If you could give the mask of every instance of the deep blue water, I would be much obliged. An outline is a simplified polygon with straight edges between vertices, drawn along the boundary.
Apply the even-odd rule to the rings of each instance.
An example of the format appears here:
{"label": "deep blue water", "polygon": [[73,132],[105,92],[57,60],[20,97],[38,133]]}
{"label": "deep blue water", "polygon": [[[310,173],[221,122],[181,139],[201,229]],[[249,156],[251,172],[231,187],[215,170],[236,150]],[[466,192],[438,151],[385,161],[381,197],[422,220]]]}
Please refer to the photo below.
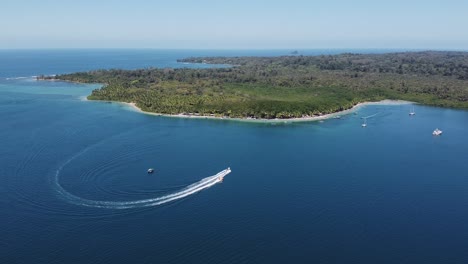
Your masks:
{"label": "deep blue water", "polygon": [[[467,263],[468,213],[468,112],[415,105],[416,117],[408,117],[409,105],[363,107],[353,114],[319,123],[265,124],[218,120],[200,120],[159,117],[137,113],[118,103],[89,102],[80,99],[99,86],[37,81],[30,78],[14,78],[43,74],[53,74],[99,68],[178,67],[175,59],[186,56],[209,55],[282,55],[281,51],[98,51],[63,51],[0,51],[0,58],[0,259],[0,263],[352,263]],[[97,208],[80,205],[57,190],[56,180],[69,193],[87,200],[132,201],[158,197],[174,193],[229,166],[233,169],[224,182],[182,199],[161,205],[123,209]],[[365,129],[361,127],[360,117],[374,115]],[[430,134],[437,127],[445,132],[441,137],[434,137]],[[148,175],[145,170],[150,167],[156,168],[156,174]]]}

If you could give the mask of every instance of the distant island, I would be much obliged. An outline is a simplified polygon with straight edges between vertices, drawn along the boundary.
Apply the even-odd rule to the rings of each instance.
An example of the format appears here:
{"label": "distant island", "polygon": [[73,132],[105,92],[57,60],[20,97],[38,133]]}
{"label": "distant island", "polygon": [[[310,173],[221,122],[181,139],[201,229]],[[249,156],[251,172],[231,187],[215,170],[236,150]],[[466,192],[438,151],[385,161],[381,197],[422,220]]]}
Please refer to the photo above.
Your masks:
{"label": "distant island", "polygon": [[143,111],[173,115],[186,115],[270,119],[283,119],[319,116],[349,109],[361,102],[379,101],[384,99],[407,100],[428,105],[461,108],[468,108],[468,52],[455,52],[427,51],[378,54],[355,54],[347,53],[338,55],[261,57],[196,57],[177,60],[181,63],[229,64],[234,66],[230,67],[203,69],[180,68],[125,70],[116,69],[91,71],[53,76],[39,76],[38,79],[54,79],[84,83],[104,83],[102,88],[94,90],[88,99],[133,103]]}

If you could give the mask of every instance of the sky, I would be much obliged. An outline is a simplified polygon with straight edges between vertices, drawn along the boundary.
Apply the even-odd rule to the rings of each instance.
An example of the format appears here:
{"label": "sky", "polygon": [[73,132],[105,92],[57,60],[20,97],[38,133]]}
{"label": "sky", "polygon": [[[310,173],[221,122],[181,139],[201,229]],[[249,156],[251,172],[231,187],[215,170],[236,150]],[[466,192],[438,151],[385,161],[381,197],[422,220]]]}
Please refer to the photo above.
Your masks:
{"label": "sky", "polygon": [[329,0],[325,1],[303,0],[271,1],[257,0],[234,0],[230,1],[214,0],[174,0],[170,1],[148,0],[116,1],[102,0],[2,0],[0,6],[0,49],[73,48],[149,48],[172,49],[299,49],[340,48],[365,49],[369,48],[408,49],[468,49],[468,0],[428,0],[424,1],[416,0]]}

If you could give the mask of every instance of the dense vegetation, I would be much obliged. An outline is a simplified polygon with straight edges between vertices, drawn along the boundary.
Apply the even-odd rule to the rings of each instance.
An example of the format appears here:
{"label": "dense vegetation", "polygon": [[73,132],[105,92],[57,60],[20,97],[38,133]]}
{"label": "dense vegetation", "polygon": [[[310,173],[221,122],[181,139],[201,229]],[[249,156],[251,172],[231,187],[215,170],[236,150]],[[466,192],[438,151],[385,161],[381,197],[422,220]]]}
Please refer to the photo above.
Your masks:
{"label": "dense vegetation", "polygon": [[380,54],[345,54],[325,56],[242,57],[220,57],[188,58],[179,61],[197,63],[232,64],[231,68],[193,69],[185,68],[173,69],[103,70],[46,77],[78,82],[97,83],[105,84],[102,88],[93,91],[88,99],[134,102],[145,111],[169,114],[179,113],[236,117],[275,118],[286,118],[318,115],[347,109],[359,102],[386,99],[398,99],[409,100],[431,105],[451,107],[468,108],[468,52],[440,52],[430,51]]}

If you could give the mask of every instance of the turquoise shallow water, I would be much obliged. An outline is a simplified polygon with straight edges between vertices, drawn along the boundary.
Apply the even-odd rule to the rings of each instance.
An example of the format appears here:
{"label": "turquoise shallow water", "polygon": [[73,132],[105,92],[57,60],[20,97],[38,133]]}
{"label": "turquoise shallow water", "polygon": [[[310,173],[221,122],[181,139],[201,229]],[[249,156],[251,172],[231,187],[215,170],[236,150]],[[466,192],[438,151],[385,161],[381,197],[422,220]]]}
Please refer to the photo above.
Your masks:
{"label": "turquoise shallow water", "polygon": [[[416,117],[408,117],[409,105],[363,107],[353,114],[319,123],[269,124],[234,122],[223,120],[200,120],[159,117],[140,114],[121,104],[83,101],[81,97],[98,87],[58,82],[39,82],[29,78],[13,78],[44,73],[29,71],[28,64],[17,63],[15,73],[0,79],[0,212],[0,263],[283,263],[287,261],[298,263],[464,263],[468,261],[466,250],[468,211],[468,169],[467,158],[468,112],[415,105]],[[56,181],[68,192],[83,199],[117,202],[148,199],[174,193],[229,166],[233,169],[222,184],[216,184],[195,194],[162,205],[127,209],[95,208],[77,204],[57,190]],[[94,62],[85,57],[69,67],[63,64],[66,73],[78,64],[90,65]],[[367,120],[368,128],[362,128],[360,117],[377,114]],[[437,127],[445,131],[441,137],[432,137],[431,132]],[[149,176],[145,170],[153,166],[158,173]],[[101,65],[112,65],[114,61],[101,58]],[[171,62],[179,56],[165,54]],[[138,60],[131,65],[138,67]]]}

